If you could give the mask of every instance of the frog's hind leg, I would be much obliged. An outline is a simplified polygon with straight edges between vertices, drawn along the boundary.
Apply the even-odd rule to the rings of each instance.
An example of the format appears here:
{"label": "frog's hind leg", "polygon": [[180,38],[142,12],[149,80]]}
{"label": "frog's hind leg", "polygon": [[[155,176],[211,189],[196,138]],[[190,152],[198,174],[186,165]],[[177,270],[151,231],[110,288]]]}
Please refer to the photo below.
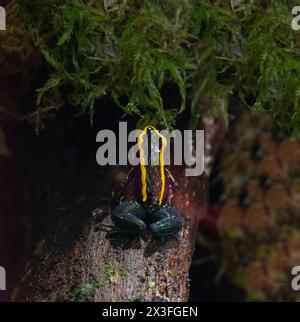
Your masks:
{"label": "frog's hind leg", "polygon": [[115,225],[111,232],[112,234],[119,233],[131,235],[136,235],[147,229],[147,226],[145,222],[146,218],[146,213],[144,209],[137,202],[133,201],[125,201],[116,207],[112,212],[111,218]]}
{"label": "frog's hind leg", "polygon": [[177,234],[181,229],[183,225],[183,220],[180,214],[177,213],[173,207],[168,206],[164,206],[155,212],[153,217],[153,221],[150,226],[150,229],[156,237],[160,238],[169,237],[175,237],[178,241],[178,237]]}

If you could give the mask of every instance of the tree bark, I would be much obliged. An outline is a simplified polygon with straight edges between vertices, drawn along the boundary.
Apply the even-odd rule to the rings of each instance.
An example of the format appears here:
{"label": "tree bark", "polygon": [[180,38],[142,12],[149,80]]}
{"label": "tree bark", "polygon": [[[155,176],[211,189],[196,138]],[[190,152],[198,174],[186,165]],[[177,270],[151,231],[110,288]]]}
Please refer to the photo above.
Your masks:
{"label": "tree bark", "polygon": [[[206,207],[209,169],[215,153],[211,148],[220,138],[224,126],[217,122],[205,120],[207,138],[206,147],[209,157],[206,161],[208,171],[199,177],[186,177],[182,167],[172,167],[171,172],[176,181],[176,185],[172,194],[172,203],[174,207],[184,218],[184,225],[178,236],[178,241],[174,238],[156,239],[148,233],[139,238],[130,239],[126,237],[108,238],[106,232],[101,229],[102,225],[112,225],[110,216],[112,209],[111,192],[120,184],[126,173],[120,168],[105,168],[94,170],[93,166],[84,165],[84,170],[89,169],[90,173],[81,175],[98,182],[90,188],[78,186],[78,193],[72,196],[72,205],[65,212],[63,209],[60,218],[50,229],[50,233],[38,245],[33,258],[24,264],[25,268],[22,273],[22,279],[14,293],[13,299],[19,301],[93,301],[97,302],[120,301],[187,301],[189,296],[189,270],[195,246],[199,224],[208,223],[210,218],[205,217]],[[62,210],[48,209],[49,215],[55,217],[54,213]],[[78,197],[86,193],[83,201]],[[97,205],[94,210],[90,209],[93,204]]]}
{"label": "tree bark", "polygon": [[[82,228],[83,232],[79,240],[66,250],[60,251],[58,245],[50,252],[46,251],[35,258],[22,282],[16,299],[24,301],[90,300],[95,301],[132,301],[136,300],[145,301],[186,301],[188,297],[188,274],[196,240],[197,226],[196,216],[203,216],[205,212],[206,178],[204,176],[185,183],[181,191],[177,193],[175,207],[178,211],[185,214],[185,223],[178,239],[170,238],[162,240],[153,239],[148,233],[143,238],[131,240],[124,237],[118,237],[114,239],[108,239],[105,232],[99,229],[99,225],[106,224],[111,225],[111,203],[109,199],[102,200],[101,206],[93,211],[93,219]],[[94,295],[85,299],[84,288],[94,284]],[[119,170],[115,170],[113,175],[120,175]],[[62,235],[65,228],[62,226]]]}

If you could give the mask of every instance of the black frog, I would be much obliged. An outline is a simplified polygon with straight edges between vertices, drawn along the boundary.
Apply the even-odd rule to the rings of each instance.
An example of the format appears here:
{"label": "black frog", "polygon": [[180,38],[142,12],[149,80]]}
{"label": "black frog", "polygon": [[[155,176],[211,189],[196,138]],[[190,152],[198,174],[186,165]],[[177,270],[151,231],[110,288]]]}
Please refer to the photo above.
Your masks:
{"label": "black frog", "polygon": [[[111,217],[115,227],[111,230],[111,234],[116,233],[120,233],[135,236],[139,235],[148,229],[158,238],[168,237],[172,236],[177,238],[177,233],[181,230],[183,223],[182,216],[176,211],[172,205],[164,201],[165,187],[165,168],[163,160],[163,155],[166,144],[166,139],[152,126],[146,127],[138,139],[140,154],[141,165],[139,170],[141,183],[141,197],[139,201],[135,200],[127,200],[123,201],[113,209]],[[144,134],[148,136],[148,140],[151,144],[148,157],[148,165],[144,161],[144,151],[142,146]],[[160,147],[154,146],[149,139],[153,133],[159,136],[162,142]],[[157,153],[159,150],[159,161],[158,166],[153,166],[150,159],[151,153]],[[161,180],[158,190],[157,176]],[[155,170],[157,175],[153,181],[153,174]]]}

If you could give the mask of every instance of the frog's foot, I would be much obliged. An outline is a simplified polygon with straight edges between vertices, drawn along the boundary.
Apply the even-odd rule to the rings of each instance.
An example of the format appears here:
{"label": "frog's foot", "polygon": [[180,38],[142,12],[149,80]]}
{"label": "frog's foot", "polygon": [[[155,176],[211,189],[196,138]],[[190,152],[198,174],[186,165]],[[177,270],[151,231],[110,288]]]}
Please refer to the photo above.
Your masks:
{"label": "frog's foot", "polygon": [[118,233],[130,235],[137,235],[148,228],[145,222],[146,216],[146,212],[137,202],[133,201],[124,201],[114,209],[112,213],[112,220],[115,224],[114,228],[109,233],[114,234]]}
{"label": "frog's foot", "polygon": [[156,237],[160,238],[169,237],[173,237],[177,239],[178,241],[178,237],[177,234],[181,229],[183,225],[183,221],[181,216],[176,212],[174,208],[167,205],[166,205],[156,211],[153,216],[153,220],[150,226],[150,229]]}

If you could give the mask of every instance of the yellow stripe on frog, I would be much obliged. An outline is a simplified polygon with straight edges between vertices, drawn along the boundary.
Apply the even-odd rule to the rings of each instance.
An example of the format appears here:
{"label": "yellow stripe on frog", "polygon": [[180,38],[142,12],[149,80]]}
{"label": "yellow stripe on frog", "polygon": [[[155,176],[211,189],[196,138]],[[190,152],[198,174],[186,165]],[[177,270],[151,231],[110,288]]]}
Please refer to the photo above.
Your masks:
{"label": "yellow stripe on frog", "polygon": [[152,126],[146,126],[142,132],[138,137],[138,144],[140,152],[141,177],[142,189],[142,194],[143,202],[147,202],[147,172],[145,164],[145,155],[143,147],[143,138],[149,128],[150,128],[160,137],[162,141],[162,145],[160,155],[160,166],[161,184],[161,188],[159,200],[159,205],[163,204],[162,203],[165,191],[165,176],[164,159],[164,155],[167,144],[167,140],[164,136],[159,133],[157,129]]}

